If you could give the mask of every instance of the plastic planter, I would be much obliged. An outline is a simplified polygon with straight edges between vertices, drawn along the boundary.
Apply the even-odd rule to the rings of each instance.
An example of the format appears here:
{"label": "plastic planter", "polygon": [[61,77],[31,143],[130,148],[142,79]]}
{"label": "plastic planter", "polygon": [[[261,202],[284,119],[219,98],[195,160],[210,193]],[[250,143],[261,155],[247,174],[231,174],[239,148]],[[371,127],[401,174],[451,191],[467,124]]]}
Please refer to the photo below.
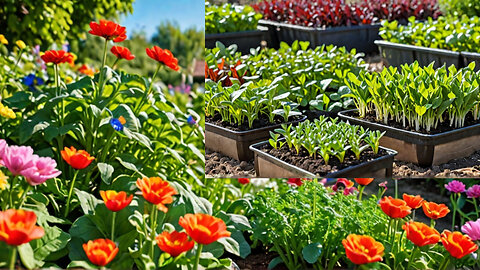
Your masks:
{"label": "plastic planter", "polygon": [[[250,145],[267,139],[271,136],[269,132],[281,127],[281,125],[274,125],[246,131],[233,131],[229,129],[206,122],[205,125],[205,147],[212,150],[233,158],[240,161],[247,161],[253,159],[253,153],[249,148]],[[304,116],[300,119],[286,124],[296,124],[305,120],[307,116]]]}
{"label": "plastic planter", "polygon": [[250,48],[256,48],[261,45],[262,41],[266,40],[268,28],[259,26],[257,30],[237,32],[224,33],[218,34],[205,34],[205,44],[206,48],[213,48],[216,46],[216,42],[219,41],[227,47],[233,44],[237,44],[238,48],[237,50],[245,54],[250,53]]}
{"label": "plastic planter", "polygon": [[475,62],[475,71],[476,71],[480,70],[480,53],[466,52],[461,52],[461,55],[463,59],[464,66],[468,66],[471,62]]}
{"label": "plastic planter", "polygon": [[454,65],[459,68],[463,66],[463,62],[461,58],[460,53],[448,50],[409,45],[389,42],[381,40],[378,40],[374,43],[379,47],[382,57],[386,59],[389,65],[398,67],[405,63],[410,64],[417,60],[421,66],[427,66],[435,61],[434,67],[437,68],[446,64],[447,66]]}
{"label": "plastic planter", "polygon": [[[275,157],[260,150],[265,146],[269,145],[269,141],[264,141],[250,146],[250,148],[254,153],[255,168],[256,172],[256,177],[269,178],[282,178],[297,177],[314,178],[319,176],[288,163],[285,162]],[[343,169],[326,175],[321,177],[335,178],[342,177],[364,177],[387,178],[391,178],[393,170],[393,165],[394,157],[397,153],[396,151],[381,147],[382,149],[386,150],[388,154],[374,160],[361,164]]]}
{"label": "plastic planter", "polygon": [[478,124],[442,133],[431,135],[414,132],[387,126],[383,124],[375,123],[353,117],[349,115],[356,110],[349,110],[338,113],[340,118],[353,124],[362,126],[371,130],[378,130],[386,132],[380,141],[380,145],[399,151],[395,159],[414,163],[424,167],[445,163],[453,159],[465,157],[470,155],[480,149],[480,124]]}
{"label": "plastic planter", "polygon": [[379,39],[379,30],[381,26],[380,24],[367,25],[345,26],[326,28],[319,28],[307,27],[265,20],[260,20],[258,25],[268,27],[270,35],[271,46],[269,47],[278,48],[281,41],[291,44],[296,40],[303,41],[309,41],[311,49],[325,44],[328,45],[333,44],[337,46],[344,46],[349,50],[356,48],[358,52],[370,53],[379,51],[374,43],[375,40]]}

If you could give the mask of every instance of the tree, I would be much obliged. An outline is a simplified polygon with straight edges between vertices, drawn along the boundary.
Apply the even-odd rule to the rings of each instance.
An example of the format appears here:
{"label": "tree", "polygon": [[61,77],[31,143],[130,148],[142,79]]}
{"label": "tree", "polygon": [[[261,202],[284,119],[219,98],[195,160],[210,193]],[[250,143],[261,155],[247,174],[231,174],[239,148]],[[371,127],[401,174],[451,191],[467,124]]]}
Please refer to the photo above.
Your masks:
{"label": "tree", "polygon": [[27,44],[32,46],[39,44],[46,47],[54,43],[61,43],[67,40],[74,40],[85,36],[86,31],[89,27],[90,21],[105,18],[116,19],[121,14],[133,12],[133,0],[0,0],[0,29],[8,40],[16,40],[21,39]]}

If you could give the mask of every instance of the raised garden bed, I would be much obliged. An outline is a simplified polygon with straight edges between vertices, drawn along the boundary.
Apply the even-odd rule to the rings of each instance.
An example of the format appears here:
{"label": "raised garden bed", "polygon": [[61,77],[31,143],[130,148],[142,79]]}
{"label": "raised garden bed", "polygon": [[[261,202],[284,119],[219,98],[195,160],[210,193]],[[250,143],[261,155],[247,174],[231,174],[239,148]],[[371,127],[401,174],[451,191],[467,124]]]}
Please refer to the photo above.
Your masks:
{"label": "raised garden bed", "polygon": [[[386,148],[382,147],[376,156],[372,151],[363,154],[360,161],[355,161],[353,157],[345,159],[345,163],[342,164],[320,165],[322,161],[309,158],[307,153],[302,153],[301,157],[294,158],[297,165],[302,163],[309,164],[311,168],[315,168],[319,170],[330,170],[334,171],[320,174],[301,168],[285,161],[294,155],[285,147],[279,151],[272,148],[268,142],[260,142],[249,147],[255,153],[254,157],[256,174],[257,177],[273,178],[284,177],[301,177],[314,178],[319,176],[332,178],[341,177],[365,177],[388,178],[392,176],[393,160],[397,152]],[[349,162],[353,166],[346,166]]]}
{"label": "raised garden bed", "polygon": [[371,130],[377,130],[387,133],[379,140],[382,146],[396,150],[398,154],[395,158],[399,160],[411,162],[425,167],[445,163],[453,159],[469,156],[471,154],[480,149],[480,124],[476,124],[469,126],[435,134],[425,134],[394,127],[357,118],[355,115],[356,110],[349,110],[339,113],[340,118],[353,124],[358,125]]}
{"label": "raised garden bed", "polygon": [[278,48],[281,41],[291,44],[296,40],[303,41],[309,41],[312,48],[325,44],[329,45],[332,44],[340,47],[345,46],[348,50],[355,49],[360,52],[369,53],[378,52],[377,46],[373,42],[379,38],[379,30],[381,24],[347,26],[342,26],[327,28],[317,28],[301,26],[265,20],[260,20],[258,25],[268,27],[271,41],[271,47]]}
{"label": "raised garden bed", "polygon": [[398,67],[404,64],[410,64],[416,61],[422,66],[427,66],[434,62],[435,62],[434,67],[437,68],[445,64],[448,66],[453,65],[460,68],[464,66],[464,64],[460,53],[448,50],[423,47],[390,42],[382,40],[376,40],[375,43],[378,47],[383,58],[387,61],[388,65]]}
{"label": "raised garden bed", "polygon": [[461,54],[464,66],[468,66],[470,63],[475,62],[475,71],[476,71],[480,70],[480,53],[468,52],[466,52],[462,51]]}
{"label": "raised garden bed", "polygon": [[217,40],[227,46],[227,47],[233,44],[237,44],[238,49],[236,49],[244,54],[248,54],[250,52],[250,48],[256,48],[261,45],[262,41],[265,41],[268,36],[267,35],[268,28],[260,26],[259,25],[257,30],[234,32],[214,34],[205,34],[205,48],[215,48]]}
{"label": "raised garden bed", "polygon": [[[247,161],[253,159],[253,152],[249,150],[249,146],[258,142],[263,141],[269,137],[269,133],[275,129],[280,127],[282,124],[277,124],[244,131],[236,131],[229,128],[206,122],[205,125],[205,147],[212,150],[233,158],[240,161]],[[305,120],[307,116],[300,116],[296,120],[286,123],[289,124],[296,124]]]}

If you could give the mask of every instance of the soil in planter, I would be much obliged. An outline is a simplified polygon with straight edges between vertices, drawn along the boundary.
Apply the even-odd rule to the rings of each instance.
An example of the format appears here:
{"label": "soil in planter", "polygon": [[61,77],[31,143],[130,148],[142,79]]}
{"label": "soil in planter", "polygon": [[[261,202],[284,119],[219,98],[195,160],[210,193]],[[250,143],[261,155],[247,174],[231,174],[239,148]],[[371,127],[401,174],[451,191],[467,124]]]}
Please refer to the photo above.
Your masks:
{"label": "soil in planter", "polygon": [[205,173],[207,177],[229,177],[233,176],[238,177],[255,177],[255,173],[254,164],[253,160],[249,161],[242,161],[240,162],[232,158],[210,150],[206,148],[206,156]]}
{"label": "soil in planter", "polygon": [[[205,121],[212,124],[226,128],[233,131],[246,131],[254,129],[266,127],[280,124],[285,123],[283,116],[275,116],[273,123],[270,123],[268,118],[265,114],[260,115],[259,119],[254,120],[252,128],[248,127],[248,122],[242,123],[241,125],[231,124],[227,122],[222,121],[221,115],[217,113],[212,117],[205,117]],[[288,122],[297,121],[305,116],[300,115],[298,116],[293,116],[289,117]]]}
{"label": "soil in planter", "polygon": [[442,178],[469,177],[480,177],[480,151],[478,151],[467,157],[452,160],[446,163],[425,168],[423,168],[412,163],[397,161],[394,162],[393,173],[393,177],[411,177]]}
{"label": "soil in planter", "polygon": [[260,150],[290,164],[315,174],[322,176],[353,166],[368,162],[383,156],[388,155],[387,151],[383,149],[379,149],[379,152],[375,155],[371,149],[363,151],[358,161],[352,152],[347,151],[343,164],[335,157],[331,155],[328,165],[325,165],[324,159],[317,155],[317,158],[310,157],[307,151],[302,147],[298,156],[295,149],[289,149],[286,144],[281,148],[275,149],[269,145],[266,145]]}
{"label": "soil in planter", "polygon": [[[275,252],[269,252],[261,248],[257,248],[256,250],[252,250],[252,252],[247,258],[243,259],[239,257],[233,259],[238,266],[241,270],[268,270],[268,265],[274,258],[278,256]],[[276,266],[273,270],[287,270],[287,268],[282,264]]]}
{"label": "soil in planter", "polygon": [[[404,129],[403,123],[392,120],[388,120],[387,126],[405,130],[419,133],[432,135],[450,131],[457,129],[447,121],[438,124],[437,128],[433,128],[429,131],[425,130],[424,128],[420,128],[420,130],[416,131],[414,126],[412,127],[407,125]],[[384,121],[377,121],[374,113],[369,114],[364,118],[359,118],[358,112],[354,111],[349,112],[344,114],[358,119],[380,124],[385,125]],[[471,113],[468,113],[465,119],[464,127],[475,125],[480,123],[480,119],[476,120],[475,121]]]}

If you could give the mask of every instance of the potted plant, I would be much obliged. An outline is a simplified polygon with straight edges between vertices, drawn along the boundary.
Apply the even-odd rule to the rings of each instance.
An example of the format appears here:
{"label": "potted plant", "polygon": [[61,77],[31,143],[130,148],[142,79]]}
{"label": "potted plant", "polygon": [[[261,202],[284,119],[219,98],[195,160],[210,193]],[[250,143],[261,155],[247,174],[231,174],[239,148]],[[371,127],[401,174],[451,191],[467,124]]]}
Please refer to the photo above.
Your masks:
{"label": "potted plant", "polygon": [[295,126],[283,124],[282,127],[270,133],[271,138],[267,141],[251,145],[250,149],[255,152],[255,166],[258,177],[315,177],[319,176],[328,177],[347,177],[351,176],[366,177],[391,177],[394,157],[396,152],[387,148],[379,147],[379,141],[383,134],[378,131],[374,132],[343,122],[337,122],[337,118],[331,119],[321,116],[312,122],[308,120]]}
{"label": "potted plant", "polygon": [[353,74],[348,74],[348,78],[345,82],[351,91],[350,97],[354,98],[358,110],[339,112],[340,118],[369,129],[385,132],[380,144],[398,151],[397,159],[411,162],[424,166],[436,165],[447,162],[452,159],[464,157],[480,149],[480,144],[477,139],[480,134],[479,109],[479,86],[477,81],[480,76],[473,71],[474,63],[465,68],[458,70],[453,66],[434,69],[432,64],[427,67],[420,67],[419,62],[408,65],[402,65],[400,71],[392,67],[373,74],[362,72],[358,77]]}
{"label": "potted plant", "polygon": [[262,41],[265,40],[267,28],[266,27],[258,26],[258,20],[261,19],[262,15],[254,11],[252,7],[248,6],[233,5],[228,3],[218,6],[205,1],[205,25],[206,29],[205,44],[206,48],[213,48],[216,46],[216,42],[219,41],[228,46],[236,44],[240,52],[247,53],[253,48],[260,46]]}

